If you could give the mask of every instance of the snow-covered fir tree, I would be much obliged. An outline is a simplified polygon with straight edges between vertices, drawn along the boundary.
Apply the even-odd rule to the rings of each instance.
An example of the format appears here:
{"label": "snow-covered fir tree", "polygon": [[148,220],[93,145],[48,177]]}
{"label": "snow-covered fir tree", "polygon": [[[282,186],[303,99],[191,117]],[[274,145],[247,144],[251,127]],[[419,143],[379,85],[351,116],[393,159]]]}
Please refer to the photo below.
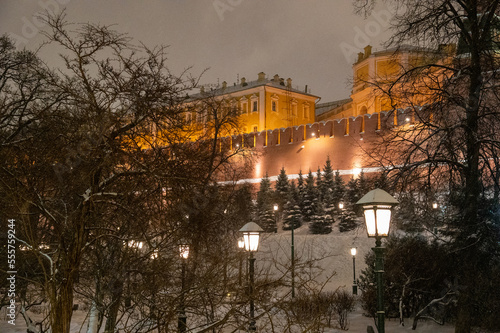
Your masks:
{"label": "snow-covered fir tree", "polygon": [[339,203],[344,201],[345,200],[344,196],[345,196],[346,189],[344,181],[341,176],[339,171],[337,170],[335,174],[332,195],[332,200],[334,204],[334,205],[338,210],[338,207]]}
{"label": "snow-covered fir tree", "polygon": [[299,170],[298,179],[297,178],[296,197],[296,202],[300,208],[302,215],[304,211],[305,186],[305,182],[303,177],[302,170]]}
{"label": "snow-covered fir tree", "polygon": [[288,196],[288,201],[284,206],[283,213],[284,217],[283,224],[283,230],[295,229],[299,228],[302,224],[302,216],[300,208],[296,200],[297,199],[295,183],[292,180],[290,187],[290,192]]}
{"label": "snow-covered fir tree", "polygon": [[311,170],[310,170],[306,179],[305,183],[302,212],[304,222],[308,222],[311,221],[312,216],[316,214],[316,206],[318,202],[318,198],[317,191],[315,185],[315,180]]}
{"label": "snow-covered fir tree", "polygon": [[309,225],[309,230],[311,234],[326,234],[331,233],[332,229],[332,219],[330,215],[326,213],[321,203],[316,204],[316,212],[311,218]]}
{"label": "snow-covered fir tree", "polygon": [[283,208],[286,203],[287,203],[290,191],[290,183],[288,179],[288,177],[284,168],[282,167],[278,176],[275,184],[274,199],[274,203],[278,204],[279,212],[283,212]]}
{"label": "snow-covered fir tree", "polygon": [[357,216],[353,209],[353,205],[351,203],[347,203],[341,211],[340,215],[339,216],[339,231],[341,232],[345,232],[356,229],[358,225],[358,223]]}
{"label": "snow-covered fir tree", "polygon": [[265,232],[274,232],[277,230],[277,226],[275,214],[273,210],[273,204],[272,200],[273,194],[271,189],[271,185],[267,172],[264,178],[262,178],[257,196],[256,211],[257,211],[256,218],[256,223],[263,228]]}
{"label": "snow-covered fir tree", "polygon": [[331,163],[329,156],[323,168],[322,176],[322,180],[320,184],[318,184],[318,190],[322,199],[323,204],[325,205],[325,209],[328,210],[327,206],[328,207],[333,207],[335,204],[333,198],[334,198],[333,194],[335,187],[333,169]]}

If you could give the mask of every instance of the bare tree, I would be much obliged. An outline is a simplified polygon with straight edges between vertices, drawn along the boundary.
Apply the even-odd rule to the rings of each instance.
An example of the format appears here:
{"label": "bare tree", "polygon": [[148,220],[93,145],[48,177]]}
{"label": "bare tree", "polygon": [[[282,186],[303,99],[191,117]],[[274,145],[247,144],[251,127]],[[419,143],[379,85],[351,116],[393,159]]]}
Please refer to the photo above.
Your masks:
{"label": "bare tree", "polygon": [[[383,140],[388,144],[382,145],[375,157],[383,164],[393,166],[389,173],[405,190],[413,188],[429,195],[428,200],[433,200],[432,195],[443,192],[448,194],[448,204],[456,208],[447,229],[454,240],[451,252],[461,260],[456,262],[463,270],[457,273],[464,288],[459,296],[456,332],[469,332],[472,325],[479,325],[481,314],[474,311],[482,301],[474,297],[478,272],[488,275],[491,260],[498,255],[494,245],[498,238],[498,221],[493,212],[498,211],[498,194],[499,138],[497,129],[500,124],[498,85],[499,59],[496,54],[498,47],[499,1],[468,0],[464,1],[412,1],[385,1],[395,7],[395,14],[392,21],[394,34],[388,44],[396,47],[406,44],[418,46],[425,51],[416,56],[419,60],[406,67],[387,84],[372,83],[391,98],[394,109],[405,108],[411,112],[414,122],[409,126],[391,127]],[[367,13],[373,8],[375,1],[360,1],[356,3],[361,11]]]}

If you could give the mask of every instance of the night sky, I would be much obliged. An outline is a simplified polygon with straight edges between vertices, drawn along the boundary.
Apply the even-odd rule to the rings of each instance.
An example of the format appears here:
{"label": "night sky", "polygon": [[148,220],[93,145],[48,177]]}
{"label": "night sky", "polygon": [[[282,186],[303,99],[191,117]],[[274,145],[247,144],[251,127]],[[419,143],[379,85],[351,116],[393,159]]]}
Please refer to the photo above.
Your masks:
{"label": "night sky", "polygon": [[[208,68],[202,79],[201,83],[215,83],[225,81],[230,85],[243,76],[249,81],[257,80],[257,73],[263,71],[270,77],[276,74],[293,80],[293,86],[303,89],[306,84],[312,93],[322,97],[321,103],[349,97],[350,89],[351,66],[358,52],[369,42],[377,51],[388,36],[388,20],[391,10],[385,6],[375,9],[375,15],[365,18],[355,15],[351,1],[332,0],[157,0],[0,0],[0,32],[10,34],[19,46],[34,49],[42,42],[42,36],[37,32],[45,27],[33,16],[46,10],[59,11],[66,8],[68,22],[115,24],[115,30],[129,34],[136,43],[141,42],[151,47],[159,44],[168,45],[169,67],[177,74],[191,65],[190,73],[197,75]],[[49,62],[56,58],[52,50],[46,49],[40,55]]]}

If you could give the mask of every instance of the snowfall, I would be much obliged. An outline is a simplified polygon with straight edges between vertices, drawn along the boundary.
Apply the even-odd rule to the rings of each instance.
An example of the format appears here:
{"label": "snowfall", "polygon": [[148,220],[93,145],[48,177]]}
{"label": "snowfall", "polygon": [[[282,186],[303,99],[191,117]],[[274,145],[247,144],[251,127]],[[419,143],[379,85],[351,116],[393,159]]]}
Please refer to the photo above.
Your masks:
{"label": "snowfall", "polygon": [[[349,249],[357,247],[356,264],[356,278],[366,266],[364,262],[364,257],[374,245],[374,240],[367,237],[366,233],[362,228],[350,232],[340,233],[335,225],[332,234],[324,235],[309,235],[307,225],[295,230],[295,258],[301,262],[311,260],[321,267],[322,273],[315,277],[315,282],[319,286],[323,286],[323,291],[333,291],[340,287],[352,292],[353,276],[353,259]],[[256,260],[256,273],[263,269],[273,258],[280,260],[289,260],[290,255],[291,235],[290,231],[281,231],[276,234],[268,234],[263,237]],[[385,332],[390,333],[410,332],[433,333],[454,333],[454,327],[450,324],[442,326],[431,321],[419,320],[416,330],[411,329],[412,319],[405,319],[405,326],[401,326],[398,319],[386,319]],[[355,311],[349,314],[349,332],[367,332],[367,326],[375,326],[372,318],[364,316],[361,308],[358,303]],[[17,314],[15,325],[9,324],[5,306],[0,312],[0,332],[9,333],[26,332],[26,324],[21,314]],[[86,332],[87,324],[85,320],[88,312],[81,310],[75,310],[73,315],[71,332]],[[346,332],[339,329],[331,328],[324,330],[324,333],[333,333]]]}

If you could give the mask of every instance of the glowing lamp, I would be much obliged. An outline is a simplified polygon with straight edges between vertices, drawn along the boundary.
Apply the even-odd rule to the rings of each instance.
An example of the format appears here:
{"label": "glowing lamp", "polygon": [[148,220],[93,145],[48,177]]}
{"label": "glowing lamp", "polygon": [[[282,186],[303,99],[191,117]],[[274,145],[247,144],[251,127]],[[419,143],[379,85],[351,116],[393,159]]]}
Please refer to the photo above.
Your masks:
{"label": "glowing lamp", "polygon": [[238,241],[238,247],[241,251],[242,250],[245,248],[245,243],[243,238],[240,238]]}
{"label": "glowing lamp", "polygon": [[273,208],[275,212],[276,211],[280,208],[279,207],[278,204],[274,204]]}
{"label": "glowing lamp", "polygon": [[247,252],[255,252],[258,250],[260,235],[260,233],[264,231],[260,226],[253,222],[250,222],[246,224],[238,231],[242,232],[243,236],[244,243],[244,247]]}
{"label": "glowing lamp", "polygon": [[341,201],[338,205],[339,209],[341,209],[341,211],[344,207],[344,205]]}
{"label": "glowing lamp", "polygon": [[357,249],[355,248],[351,248],[351,250],[350,251],[352,256],[355,256],[357,253]]}
{"label": "glowing lamp", "polygon": [[390,222],[391,218],[392,207],[398,204],[397,200],[384,190],[376,189],[369,192],[359,200],[356,204],[363,207],[366,226],[367,228],[368,237],[380,238],[381,237],[387,237],[389,233]]}
{"label": "glowing lamp", "polygon": [[188,259],[189,255],[189,245],[187,244],[179,244],[179,253],[181,258],[184,259]]}

